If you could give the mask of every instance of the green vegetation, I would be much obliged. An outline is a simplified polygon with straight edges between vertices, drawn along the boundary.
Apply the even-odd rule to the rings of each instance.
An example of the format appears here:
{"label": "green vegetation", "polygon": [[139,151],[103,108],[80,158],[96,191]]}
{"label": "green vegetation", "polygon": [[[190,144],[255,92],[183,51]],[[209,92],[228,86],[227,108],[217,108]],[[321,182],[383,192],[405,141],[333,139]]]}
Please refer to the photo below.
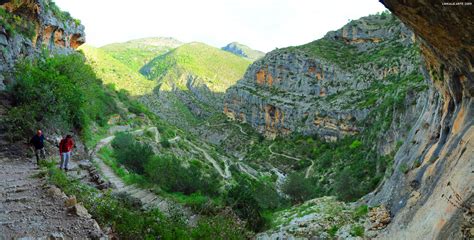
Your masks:
{"label": "green vegetation", "polygon": [[[209,177],[203,174],[202,167],[199,161],[189,161],[189,166],[182,166],[183,162],[172,155],[155,155],[149,144],[138,142],[132,134],[124,133],[118,133],[112,143],[113,151],[112,157],[116,159],[117,163],[122,164],[129,170],[144,177],[134,179],[144,180],[150,184],[154,184],[158,186],[163,190],[167,192],[179,192],[188,195],[195,193],[202,193],[211,196],[216,196],[219,192],[219,184],[217,173],[211,172]],[[117,172],[123,171],[120,168],[114,167]]]}
{"label": "green vegetation", "polygon": [[107,122],[109,116],[118,110],[110,92],[105,88],[89,66],[85,65],[83,56],[76,54],[66,56],[60,55],[50,57],[45,52],[42,58],[32,61],[25,60],[17,65],[15,74],[17,82],[9,87],[9,91],[14,99],[15,105],[9,113],[9,126],[13,126],[10,130],[11,136],[18,136],[31,133],[39,127],[44,128],[55,128],[64,131],[78,130],[86,139],[94,124],[104,126]]}
{"label": "green vegetation", "polygon": [[[413,53],[418,51],[418,49],[402,45],[399,41],[380,39],[383,41],[368,50],[363,51],[359,51],[356,46],[347,43],[342,39],[333,39],[326,37],[300,46],[284,48],[278,51],[288,51],[292,52],[297,51],[305,54],[311,57],[321,58],[336,64],[343,69],[350,69],[357,65],[365,63],[373,63],[379,66],[391,66],[397,64],[397,59],[409,57],[413,55]],[[395,25],[399,22],[393,15],[387,13],[381,13],[349,22],[348,26],[353,25],[363,25],[362,29],[379,29],[383,26],[387,27]]]}
{"label": "green vegetation", "polygon": [[68,195],[74,195],[89,211],[95,220],[103,227],[107,226],[112,228],[114,232],[122,239],[154,239],[158,237],[161,239],[243,239],[246,235],[246,231],[242,226],[237,223],[235,218],[224,213],[218,213],[213,216],[203,216],[198,222],[196,227],[192,228],[185,224],[185,220],[177,215],[168,217],[164,215],[157,209],[145,211],[136,208],[125,199],[119,197],[108,192],[101,192],[94,188],[75,180],[70,179],[61,171],[56,168],[54,162],[50,164],[46,163],[44,166],[48,167],[47,172],[47,176],[50,183],[59,187]]}
{"label": "green vegetation", "polygon": [[[291,208],[275,212],[271,224],[273,229],[287,228],[291,223],[301,221],[298,227],[308,229],[303,232],[296,231],[291,233],[297,237],[307,237],[307,235],[299,236],[299,234],[311,233],[313,236],[317,236],[322,233],[326,233],[334,239],[340,229],[344,226],[349,226],[351,230],[351,235],[356,236],[364,236],[364,229],[362,226],[365,220],[356,216],[359,208],[354,208],[347,204],[338,201],[333,197],[322,197],[320,198],[316,198],[299,205],[294,206]],[[307,215],[311,215],[314,217],[304,220]]]}
{"label": "green vegetation", "polygon": [[36,34],[35,27],[35,23],[31,21],[20,15],[14,14],[11,13],[2,8],[0,8],[0,25],[4,28],[8,35],[13,36],[18,33],[24,36],[29,39],[33,39]]}
{"label": "green vegetation", "polygon": [[[286,182],[283,187],[283,191],[290,196],[293,202],[298,203],[317,197],[331,195],[336,196],[340,199],[346,201],[352,201],[357,199],[375,188],[384,175],[385,169],[387,164],[390,160],[392,156],[381,156],[374,151],[371,144],[359,137],[347,137],[336,142],[327,142],[322,140],[315,136],[308,136],[295,135],[285,138],[278,138],[273,141],[264,140],[262,143],[253,145],[248,152],[248,161],[252,161],[258,163],[262,161],[270,162],[273,166],[292,172],[288,177]],[[299,161],[281,156],[274,156],[268,151],[268,145],[273,144],[272,150],[303,159]],[[307,179],[305,176],[306,170],[311,164],[311,162],[314,162],[311,173]]]}
{"label": "green vegetation", "polygon": [[244,59],[227,52],[207,45],[202,43],[189,43],[181,46],[164,55],[159,56],[146,65],[141,69],[141,73],[151,79],[158,79],[167,84],[171,84],[175,85],[179,88],[186,89],[186,78],[183,79],[182,75],[192,75],[201,78],[211,91],[216,92],[224,92],[229,87],[242,77],[246,69],[250,65],[250,61]]}
{"label": "green vegetation", "polygon": [[118,162],[119,163],[125,165],[129,169],[134,172],[140,174],[145,174],[145,166],[150,160],[154,154],[153,150],[149,145],[140,143],[136,141],[132,135],[125,133],[117,133],[112,143],[112,146],[114,150],[114,154]]}
{"label": "green vegetation", "polygon": [[166,53],[175,48],[180,46],[182,43],[172,38],[144,38],[146,39],[141,39],[129,41],[124,43],[116,43],[107,45],[100,48],[108,54],[128,67],[134,72],[138,73],[141,68],[146,64],[153,59],[158,56]]}
{"label": "green vegetation", "polygon": [[157,85],[156,82],[150,81],[137,72],[135,72],[125,64],[109,55],[104,50],[95,48],[87,45],[82,45],[79,49],[83,52],[87,59],[87,64],[93,68],[97,76],[101,78],[105,84],[113,84],[117,90],[125,90],[133,96],[148,94],[152,92]]}
{"label": "green vegetation", "polygon": [[249,178],[244,175],[239,175],[233,178],[236,178],[236,182],[229,190],[225,198],[226,205],[231,206],[238,216],[247,222],[247,227],[256,232],[264,230],[266,228],[270,227],[269,223],[271,219],[265,217],[265,214],[268,214],[282,207],[287,206],[287,202],[278,194],[272,185],[269,185],[261,181],[256,181]]}
{"label": "green vegetation", "polygon": [[146,166],[146,175],[150,181],[156,184],[168,192],[180,192],[189,195],[200,192],[209,196],[216,196],[219,192],[219,186],[220,184],[218,180],[219,177],[216,172],[209,176],[204,175],[199,161],[190,161],[190,165],[186,167],[182,166],[180,161],[174,155],[166,155],[164,156],[156,156],[149,161]]}
{"label": "green vegetation", "polygon": [[59,20],[64,23],[70,21],[72,21],[78,25],[80,25],[80,20],[74,19],[71,16],[69,12],[64,11],[60,10],[53,0],[44,0],[45,8],[47,11],[51,11],[54,16]]}

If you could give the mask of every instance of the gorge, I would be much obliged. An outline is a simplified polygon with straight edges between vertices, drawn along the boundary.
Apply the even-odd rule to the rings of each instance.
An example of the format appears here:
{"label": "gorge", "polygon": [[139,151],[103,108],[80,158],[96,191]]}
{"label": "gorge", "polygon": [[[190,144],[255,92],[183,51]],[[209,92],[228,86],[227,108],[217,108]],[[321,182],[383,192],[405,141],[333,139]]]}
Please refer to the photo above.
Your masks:
{"label": "gorge", "polygon": [[[62,11],[50,0],[0,1],[0,116],[0,239],[343,239],[472,239],[473,235],[474,85],[474,17],[472,4],[450,5],[422,0],[381,0],[387,11],[352,20],[337,30],[329,32],[322,38],[306,44],[277,49],[264,53],[234,41],[220,49],[201,42],[184,42],[168,37],[146,38],[111,44],[98,48],[86,44],[85,29],[79,20]],[[77,141],[70,172],[57,170],[56,146],[64,133],[72,133]],[[25,142],[38,127],[46,132],[48,157],[36,170]]]}

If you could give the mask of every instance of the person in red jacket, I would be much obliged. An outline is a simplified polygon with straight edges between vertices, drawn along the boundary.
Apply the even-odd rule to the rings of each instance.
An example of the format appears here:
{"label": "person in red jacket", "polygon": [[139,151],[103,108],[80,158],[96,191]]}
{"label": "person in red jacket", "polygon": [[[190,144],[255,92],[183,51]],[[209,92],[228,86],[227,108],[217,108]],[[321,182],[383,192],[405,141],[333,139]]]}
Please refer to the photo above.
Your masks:
{"label": "person in red jacket", "polygon": [[68,135],[60,141],[59,148],[61,160],[60,165],[60,169],[65,169],[63,170],[68,171],[68,163],[71,157],[71,153],[75,143],[71,135]]}

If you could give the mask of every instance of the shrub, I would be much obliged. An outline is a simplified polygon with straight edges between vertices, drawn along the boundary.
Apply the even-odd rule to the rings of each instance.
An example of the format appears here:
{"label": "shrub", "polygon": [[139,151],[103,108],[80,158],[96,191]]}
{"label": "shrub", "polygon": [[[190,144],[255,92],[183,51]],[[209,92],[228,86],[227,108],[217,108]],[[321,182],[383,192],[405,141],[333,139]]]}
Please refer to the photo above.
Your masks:
{"label": "shrub", "polygon": [[354,219],[358,220],[358,219],[367,215],[369,210],[367,205],[362,205],[358,207],[357,207],[354,212],[353,215]]}
{"label": "shrub", "polygon": [[228,239],[230,240],[245,239],[246,233],[245,227],[238,223],[238,219],[234,219],[231,217],[223,214],[219,214],[216,216],[206,216],[201,219],[198,224],[196,228],[194,228],[191,234],[192,239]]}
{"label": "shrub", "polygon": [[168,139],[164,138],[164,139],[160,141],[161,146],[165,148],[170,148],[171,146],[171,145]]}
{"label": "shrub", "polygon": [[286,201],[279,195],[273,187],[262,182],[253,180],[244,175],[234,175],[237,183],[230,188],[225,197],[225,203],[233,209],[239,217],[247,222],[247,227],[255,231],[260,231],[266,227],[271,219],[265,217],[268,213],[286,205]]}
{"label": "shrub", "polygon": [[118,133],[112,143],[112,147],[114,148],[114,154],[118,162],[124,165],[129,169],[136,173],[141,174],[145,173],[145,166],[154,154],[152,148],[147,144],[137,142],[131,134],[125,133]]}
{"label": "shrub", "polygon": [[208,176],[204,176],[200,167],[192,163],[188,168],[181,165],[181,161],[172,155],[165,155],[163,156],[156,156],[151,159],[146,166],[145,170],[147,178],[152,182],[159,185],[165,190],[171,192],[181,192],[188,195],[197,192],[201,192],[210,195],[217,195],[219,186],[218,176],[214,175]]}
{"label": "shrub", "polygon": [[355,140],[351,143],[350,148],[351,149],[356,149],[362,146],[362,142],[358,140]]}
{"label": "shrub", "polygon": [[365,230],[363,226],[359,225],[356,225],[352,226],[350,233],[353,236],[363,237],[364,236],[364,232]]}
{"label": "shrub", "polygon": [[303,173],[293,173],[288,176],[286,181],[283,186],[283,192],[290,196],[294,203],[299,203],[311,199],[318,195],[319,191],[318,187],[309,179],[305,177]]}
{"label": "shrub", "polygon": [[265,221],[261,213],[262,210],[258,203],[253,194],[254,190],[250,184],[241,182],[231,188],[228,192],[226,198],[226,204],[232,207],[232,208],[240,218],[245,220],[247,223],[247,227],[252,230],[257,232],[263,229],[265,225]]}
{"label": "shrub", "polygon": [[91,123],[95,122],[103,125],[108,117],[117,110],[115,103],[110,95],[105,89],[90,67],[84,64],[84,59],[80,54],[49,56],[45,53],[42,57],[32,61],[25,60],[16,66],[15,75],[17,82],[8,87],[14,101],[14,107],[9,115],[9,120],[15,128],[9,131],[14,135],[31,133],[35,128],[42,127],[46,128],[51,127],[58,128],[62,131],[70,131],[73,127],[83,134],[90,130]]}

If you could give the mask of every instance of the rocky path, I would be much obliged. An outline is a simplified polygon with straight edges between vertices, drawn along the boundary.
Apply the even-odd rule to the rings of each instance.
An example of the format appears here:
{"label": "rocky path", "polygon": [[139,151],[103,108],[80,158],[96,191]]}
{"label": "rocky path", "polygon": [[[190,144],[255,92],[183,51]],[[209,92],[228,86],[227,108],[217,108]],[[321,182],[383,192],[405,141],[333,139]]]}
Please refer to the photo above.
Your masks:
{"label": "rocky path", "polygon": [[[192,220],[191,212],[175,203],[159,196],[155,194],[149,190],[140,188],[140,187],[133,185],[126,185],[120,177],[115,174],[115,172],[98,157],[94,155],[102,148],[109,145],[115,137],[114,136],[110,136],[103,139],[96,145],[95,152],[93,155],[94,162],[98,165],[103,176],[109,180],[113,187],[115,191],[119,193],[123,193],[139,201],[144,209],[149,209],[156,208],[160,209],[163,213],[168,214],[172,211],[181,209],[184,214],[189,216]],[[130,133],[136,134],[140,131],[143,132],[143,130],[138,130]]]}
{"label": "rocky path", "polygon": [[40,172],[35,165],[30,159],[20,158],[15,159],[2,157],[0,159],[0,239],[7,239],[29,237],[33,239],[85,239],[100,236],[101,232],[96,222],[92,219],[86,216],[80,217],[68,212],[65,204],[64,195],[56,188],[49,187],[45,180],[34,176]]}
{"label": "rocky path", "polygon": [[203,153],[203,154],[207,161],[209,161],[216,170],[223,178],[227,179],[231,178],[231,173],[229,169],[229,164],[226,162],[228,161],[223,161],[225,167],[223,171],[221,167],[216,160],[209,155],[207,151],[197,146],[191,142],[187,140],[185,140],[187,144],[198,150]]}
{"label": "rocky path", "polygon": [[276,155],[284,157],[295,160],[299,161],[302,160],[302,159],[294,157],[284,154],[273,152],[272,147],[275,144],[273,143],[270,145],[269,145],[268,149],[272,155]]}
{"label": "rocky path", "polygon": [[315,163],[314,160],[311,160],[311,164],[307,169],[305,173],[305,178],[308,178],[312,172],[312,170],[314,166]]}
{"label": "rocky path", "polygon": [[[302,159],[290,156],[285,154],[277,153],[272,150],[272,146],[275,144],[273,142],[268,148],[268,149],[272,155],[275,155],[284,157],[298,161],[301,161]],[[311,164],[306,170],[305,173],[305,178],[308,178],[311,173],[314,166],[314,162],[312,159]]]}
{"label": "rocky path", "polygon": [[[0,240],[7,239],[16,239],[20,238],[29,239],[81,239],[96,238],[100,237],[102,232],[96,222],[88,216],[79,216],[68,212],[65,203],[66,196],[57,188],[48,185],[45,179],[37,176],[40,172],[36,165],[35,160],[24,157],[25,146],[21,144],[13,144],[7,141],[5,125],[0,121]],[[5,118],[10,104],[6,95],[0,92],[0,120]]]}

